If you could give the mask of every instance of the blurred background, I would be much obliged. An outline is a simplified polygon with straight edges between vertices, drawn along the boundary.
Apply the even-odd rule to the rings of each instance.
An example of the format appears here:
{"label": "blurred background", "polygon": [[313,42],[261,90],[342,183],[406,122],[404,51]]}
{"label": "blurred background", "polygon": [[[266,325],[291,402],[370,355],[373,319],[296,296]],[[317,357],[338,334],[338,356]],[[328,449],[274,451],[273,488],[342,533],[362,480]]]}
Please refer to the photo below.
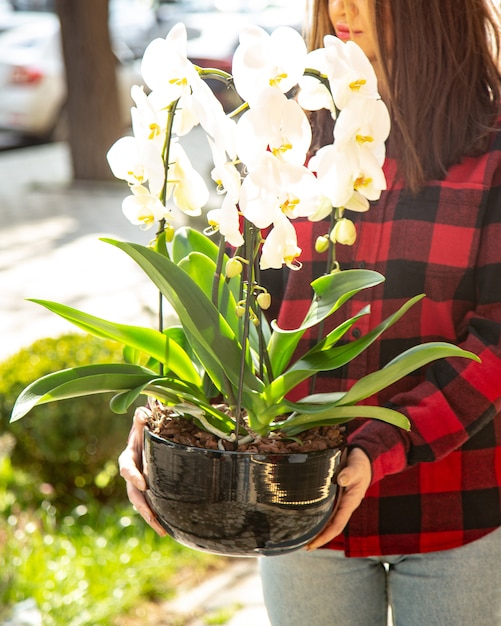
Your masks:
{"label": "blurred background", "polygon": [[[7,626],[182,626],[211,623],[266,626],[265,617],[242,619],[239,599],[226,599],[222,606],[201,609],[190,602],[181,614],[172,608],[171,600],[179,590],[187,589],[228,568],[227,560],[185,549],[166,538],[160,541],[131,508],[116,464],[131,425],[131,416],[113,416],[108,407],[109,397],[96,397],[39,407],[20,423],[9,424],[11,408],[21,389],[34,379],[58,369],[122,358],[118,345],[90,338],[25,298],[32,297],[59,301],[102,317],[125,323],[155,323],[157,296],[134,265],[98,240],[101,235],[147,243],[151,236],[130,225],[121,214],[121,202],[127,194],[127,184],[113,180],[104,156],[114,141],[130,131],[130,86],[141,83],[140,66],[145,47],[154,37],[164,37],[176,22],[185,22],[188,31],[188,56],[199,65],[229,70],[241,26],[253,22],[269,31],[284,23],[301,30],[303,0],[168,0],[0,0],[0,222],[0,624]],[[186,138],[185,148],[199,172],[209,179],[209,151],[202,133],[196,130]],[[235,100],[232,94],[220,88],[217,94],[228,110]],[[219,201],[214,191],[207,208],[216,207]]]}

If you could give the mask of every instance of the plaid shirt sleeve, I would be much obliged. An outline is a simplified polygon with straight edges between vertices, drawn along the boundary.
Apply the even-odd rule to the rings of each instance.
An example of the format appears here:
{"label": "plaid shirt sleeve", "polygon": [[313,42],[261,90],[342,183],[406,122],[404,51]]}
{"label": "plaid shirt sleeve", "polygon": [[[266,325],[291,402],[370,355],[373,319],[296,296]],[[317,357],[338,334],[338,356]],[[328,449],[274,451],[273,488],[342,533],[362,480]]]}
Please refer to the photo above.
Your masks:
{"label": "plaid shirt sleeve", "polygon": [[[427,341],[450,341],[480,356],[481,363],[459,358],[438,360],[370,399],[368,403],[390,406],[408,415],[412,425],[409,433],[377,421],[361,421],[350,429],[349,443],[363,448],[372,461],[373,479],[365,500],[352,518],[344,539],[333,542],[332,547],[342,547],[351,555],[410,553],[455,547],[475,539],[501,525],[501,257],[501,137],[497,134],[488,153],[453,166],[445,180],[430,182],[418,195],[410,196],[395,183],[394,164],[386,162],[388,190],[366,214],[349,215],[357,222],[358,241],[352,247],[342,247],[338,254],[342,267],[367,267],[381,272],[387,278],[383,284],[354,297],[342,309],[343,320],[370,303],[371,315],[363,317],[351,331],[355,338],[379,323],[412,296],[422,293],[427,295],[365,352],[343,369],[318,377],[317,391],[346,389],[364,374],[381,367],[406,348]],[[324,260],[312,250],[314,240],[327,225],[303,223],[299,227],[303,269],[290,277],[279,321],[284,326],[293,327],[299,323],[310,298],[304,283],[323,273]],[[313,338],[305,337],[300,349],[306,349]],[[308,391],[299,388],[298,396]]]}

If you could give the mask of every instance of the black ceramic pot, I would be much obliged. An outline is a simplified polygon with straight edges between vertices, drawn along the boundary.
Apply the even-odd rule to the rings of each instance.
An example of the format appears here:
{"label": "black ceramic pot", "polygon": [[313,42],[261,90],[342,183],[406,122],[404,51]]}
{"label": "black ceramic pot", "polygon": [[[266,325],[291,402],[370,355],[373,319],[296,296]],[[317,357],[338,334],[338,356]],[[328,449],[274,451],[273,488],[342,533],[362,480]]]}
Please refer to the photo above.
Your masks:
{"label": "black ceramic pot", "polygon": [[178,445],[155,435],[145,428],[145,472],[148,482],[147,500],[164,528],[176,541],[195,549],[230,556],[248,556],[284,554],[303,547],[315,537],[329,520],[337,500],[338,488],[335,480],[341,464],[342,448],[301,454],[268,454],[216,451]]}

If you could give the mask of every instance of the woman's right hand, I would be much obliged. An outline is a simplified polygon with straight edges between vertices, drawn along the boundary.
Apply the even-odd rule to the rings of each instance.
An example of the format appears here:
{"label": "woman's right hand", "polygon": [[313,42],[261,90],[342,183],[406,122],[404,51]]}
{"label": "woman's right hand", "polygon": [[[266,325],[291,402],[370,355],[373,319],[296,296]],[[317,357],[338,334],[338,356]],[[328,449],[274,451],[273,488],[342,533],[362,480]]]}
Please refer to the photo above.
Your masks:
{"label": "woman's right hand", "polygon": [[148,524],[162,537],[167,534],[165,530],[158,522],[153,512],[150,508],[145,498],[144,493],[147,489],[146,481],[142,473],[143,433],[148,417],[147,411],[142,408],[138,408],[135,412],[132,427],[126,448],[119,457],[118,461],[120,470],[120,475],[126,480],[127,494],[129,499],[133,506]]}

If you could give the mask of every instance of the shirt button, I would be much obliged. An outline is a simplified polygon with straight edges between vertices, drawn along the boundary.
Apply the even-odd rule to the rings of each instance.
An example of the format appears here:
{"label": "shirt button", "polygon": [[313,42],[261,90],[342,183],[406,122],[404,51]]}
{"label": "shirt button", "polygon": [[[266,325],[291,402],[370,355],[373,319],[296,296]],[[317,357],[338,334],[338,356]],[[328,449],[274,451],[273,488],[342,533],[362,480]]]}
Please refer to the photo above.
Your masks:
{"label": "shirt button", "polygon": [[352,336],[356,339],[358,339],[361,335],[362,334],[360,329],[358,328],[354,328],[352,331]]}

